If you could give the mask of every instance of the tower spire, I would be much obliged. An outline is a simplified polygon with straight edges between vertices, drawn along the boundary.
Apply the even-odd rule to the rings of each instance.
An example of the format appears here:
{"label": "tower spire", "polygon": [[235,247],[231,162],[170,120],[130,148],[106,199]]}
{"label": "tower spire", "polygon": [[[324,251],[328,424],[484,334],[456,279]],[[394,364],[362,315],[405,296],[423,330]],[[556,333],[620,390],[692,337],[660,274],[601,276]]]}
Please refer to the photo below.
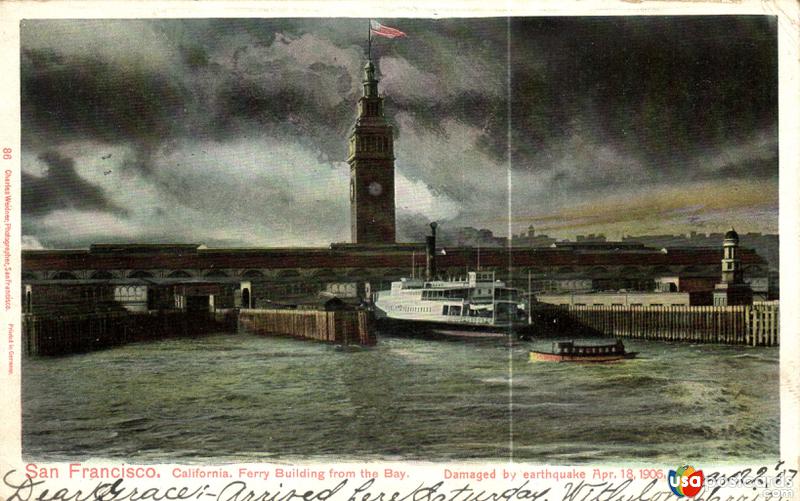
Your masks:
{"label": "tower spire", "polygon": [[363,96],[367,98],[378,98],[378,81],[375,76],[375,67],[371,59],[368,60],[364,67],[363,93]]}
{"label": "tower spire", "polygon": [[368,40],[367,61],[364,67],[363,92],[363,96],[369,98],[373,98],[378,97],[377,85],[379,83],[375,77],[375,67],[371,59],[372,20],[368,18]]}

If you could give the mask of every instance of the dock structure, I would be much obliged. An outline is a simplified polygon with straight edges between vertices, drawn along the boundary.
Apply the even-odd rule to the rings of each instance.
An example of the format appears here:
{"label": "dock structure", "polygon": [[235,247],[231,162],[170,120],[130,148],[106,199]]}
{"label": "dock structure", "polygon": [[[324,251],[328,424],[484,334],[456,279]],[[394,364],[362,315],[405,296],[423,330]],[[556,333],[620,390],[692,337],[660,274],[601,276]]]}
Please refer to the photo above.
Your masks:
{"label": "dock structure", "polygon": [[177,310],[163,310],[147,312],[133,312],[123,311],[83,314],[59,315],[47,315],[25,314],[22,319],[23,353],[29,356],[55,356],[96,350],[141,341],[146,341],[224,331],[235,329],[235,322],[228,313],[222,312],[203,315]]}
{"label": "dock structure", "polygon": [[138,312],[120,311],[88,314],[48,315],[24,314],[22,324],[23,353],[28,356],[56,356],[97,350],[142,341],[151,341],[175,337],[189,337],[218,332],[250,332],[260,335],[286,336],[345,345],[375,346],[377,341],[371,312],[363,310],[338,310],[334,311],[281,309],[249,310],[226,309],[203,313],[177,310],[165,310]]}
{"label": "dock structure", "polygon": [[779,305],[774,302],[742,306],[644,306],[640,307],[618,306],[561,305],[552,307],[572,320],[601,332],[605,335],[637,339],[758,346],[779,346],[780,336]]}
{"label": "dock structure", "polygon": [[354,345],[371,346],[377,343],[372,313],[365,310],[339,310],[333,311],[278,309],[246,309],[239,312],[239,329],[263,335],[285,336],[343,345]]}

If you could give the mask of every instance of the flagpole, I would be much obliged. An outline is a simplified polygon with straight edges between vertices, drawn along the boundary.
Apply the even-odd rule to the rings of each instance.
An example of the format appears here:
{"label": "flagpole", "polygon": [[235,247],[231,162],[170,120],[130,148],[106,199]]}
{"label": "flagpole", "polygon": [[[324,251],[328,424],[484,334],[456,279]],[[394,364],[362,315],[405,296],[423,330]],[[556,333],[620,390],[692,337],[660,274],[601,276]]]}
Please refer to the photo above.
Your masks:
{"label": "flagpole", "polygon": [[368,19],[368,60],[371,61],[371,19]]}

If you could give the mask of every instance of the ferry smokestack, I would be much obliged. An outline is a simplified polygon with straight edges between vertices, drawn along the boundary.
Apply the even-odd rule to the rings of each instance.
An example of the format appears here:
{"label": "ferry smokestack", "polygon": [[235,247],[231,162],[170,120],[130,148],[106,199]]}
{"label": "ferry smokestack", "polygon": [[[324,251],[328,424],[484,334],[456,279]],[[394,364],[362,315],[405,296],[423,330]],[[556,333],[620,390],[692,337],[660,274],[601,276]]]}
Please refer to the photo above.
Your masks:
{"label": "ferry smokestack", "polygon": [[436,233],[437,223],[433,221],[430,225],[432,231],[431,235],[426,237],[426,281],[430,281],[434,279],[436,275],[435,249],[436,245]]}

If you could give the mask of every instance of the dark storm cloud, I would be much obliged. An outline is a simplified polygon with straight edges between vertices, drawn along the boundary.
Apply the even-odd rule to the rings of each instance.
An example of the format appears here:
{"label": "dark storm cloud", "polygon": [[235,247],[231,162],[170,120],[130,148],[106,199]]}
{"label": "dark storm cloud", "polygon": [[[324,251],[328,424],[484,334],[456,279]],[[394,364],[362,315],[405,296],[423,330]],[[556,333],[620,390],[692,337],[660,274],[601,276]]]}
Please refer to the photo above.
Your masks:
{"label": "dark storm cloud", "polygon": [[385,105],[398,112],[406,112],[410,114],[422,131],[429,133],[444,134],[442,126],[443,120],[454,119],[487,132],[482,138],[481,148],[485,151],[489,152],[498,159],[505,158],[508,144],[507,137],[504,133],[507,127],[506,116],[506,104],[505,99],[484,94],[477,90],[469,90],[456,93],[448,97],[446,101],[427,99],[413,99],[406,101],[399,101],[389,96]]}
{"label": "dark storm cloud", "polygon": [[[343,139],[346,135],[353,115],[352,104],[344,101],[337,105],[331,106],[317,102],[309,89],[289,86],[277,88],[265,87],[262,82],[242,78],[229,80],[219,90],[215,97],[214,119],[215,129],[209,132],[209,136],[222,141],[237,137],[248,132],[267,135],[303,145],[318,153],[322,161],[341,161],[343,154]],[[339,69],[335,78],[344,82],[341,87],[346,91],[350,85],[348,76]]]}
{"label": "dark storm cloud", "polygon": [[[345,153],[344,140],[352,124],[355,105],[361,91],[365,20],[314,20],[250,21],[235,21],[235,26],[255,39],[233,50],[227,65],[215,68],[222,83],[214,89],[213,109],[216,137],[225,138],[256,128],[261,132],[289,138],[317,149],[322,160],[341,161]],[[376,61],[410,61],[417,70],[435,75],[439,89],[410,90],[417,85],[412,75],[400,74],[394,76],[403,86],[382,85],[387,97],[388,120],[394,125],[397,138],[404,133],[395,120],[397,113],[407,112],[413,115],[416,124],[428,133],[442,134],[441,122],[449,118],[480,127],[503,132],[505,125],[497,122],[498,112],[505,108],[502,68],[504,37],[495,28],[505,24],[500,20],[484,20],[484,31],[468,29],[470,22],[465,20],[405,20],[397,20],[413,39],[413,43],[375,40],[373,51]],[[495,69],[497,74],[486,74],[477,81],[465,81],[453,68],[453,51],[473,51]],[[303,41],[310,38],[328,41],[333,47],[323,47],[318,60],[306,60],[299,64],[296,56],[288,56],[280,50],[292,43],[303,47]],[[267,47],[280,54],[265,61],[261,53]],[[214,25],[219,29],[230,30],[231,26],[218,21]],[[493,92],[486,92],[487,84],[497,87]],[[320,48],[310,43],[304,46],[313,50]]]}
{"label": "dark storm cloud", "polygon": [[182,90],[162,75],[139,69],[125,67],[91,56],[61,54],[55,50],[24,50],[22,56],[22,127],[27,132],[23,136],[24,146],[31,148],[46,148],[57,142],[91,139],[105,143],[123,143],[135,145],[140,153],[139,159],[130,165],[146,171],[150,169],[149,154],[157,149],[181,127],[180,118],[183,101]]}
{"label": "dark storm cloud", "polygon": [[64,209],[75,209],[83,211],[101,211],[124,215],[125,211],[107,199],[102,189],[84,180],[76,173],[73,159],[65,157],[54,151],[48,151],[39,157],[48,166],[44,175],[40,177],[22,172],[22,210],[26,215],[35,216],[45,215],[55,210]]}
{"label": "dark storm cloud", "polygon": [[[509,98],[514,134],[511,147],[520,168],[536,168],[552,146],[562,140],[575,122],[581,122],[590,134],[669,169],[679,169],[679,162],[660,163],[667,157],[689,157],[700,148],[747,138],[755,128],[774,128],[777,97],[777,58],[773,20],[762,17],[673,18],[549,18],[515,19],[511,21],[510,95],[489,92],[486,85],[505,87],[506,20],[397,20],[411,36],[402,42],[376,41],[377,58],[402,58],[439,79],[445,92],[388,95],[393,112],[409,111],[421,126],[435,132],[444,120],[452,118],[487,131],[483,144],[501,160],[507,151],[505,104]],[[239,59],[242,53],[276,43],[276,32],[288,39],[309,34],[330,39],[337,48],[361,50],[360,21],[304,21],[221,20],[195,25],[190,21],[155,21],[164,31],[179,24],[196,43],[177,46],[183,63],[172,76],[120,65],[87,55],[62,54],[57,50],[23,50],[23,124],[27,141],[56,137],[93,137],[108,142],[133,141],[149,147],[177,134],[200,133],[223,139],[253,125],[317,143],[322,154],[337,159],[342,156],[342,135],[350,125],[359,77],[342,61],[317,62],[301,68],[289,57],[274,59],[245,74],[231,72],[231,68],[214,63],[213,53],[220,50],[222,34],[238,30],[254,37],[231,52],[230,59]],[[452,62],[461,53],[497,73],[472,82],[458,81]],[[205,89],[189,76],[200,70],[220,83]],[[187,121],[199,104],[214,120]],[[333,92],[343,97],[335,106],[315,96]],[[197,102],[199,92],[211,99]]]}
{"label": "dark storm cloud", "polygon": [[[395,128],[398,169],[411,181],[424,183],[430,192],[461,204],[459,225],[484,224],[473,220],[478,213],[497,220],[505,215],[502,203],[487,203],[488,197],[503,198],[508,164],[524,185],[542,184],[515,197],[523,208],[584,198],[594,192],[635,190],[638,186],[749,178],[774,179],[777,175],[777,50],[775,21],[765,16],[683,17],[412,19],[381,20],[408,33],[402,40],[376,39],[373,47],[390,122]],[[225,203],[198,202],[206,193],[197,162],[200,156],[236,143],[243,152],[252,141],[252,156],[261,155],[265,172],[273,168],[274,156],[287,163],[303,157],[296,167],[299,177],[312,162],[340,169],[361,88],[367,21],[362,19],[219,19],[215,20],[24,21],[22,28],[22,119],[24,152],[31,157],[64,148],[75,143],[110,145],[127,149],[119,168],[151,181],[166,197],[201,211],[233,210]],[[285,213],[289,191],[276,179],[251,206],[291,221],[297,215]],[[66,208],[78,206],[67,196],[36,204]],[[53,209],[27,204],[24,216],[41,217]],[[303,151],[294,156],[271,155],[269,147]],[[346,200],[328,213],[346,217]],[[25,182],[39,186],[47,179],[26,174]],[[320,208],[308,205],[291,209],[312,213]],[[73,182],[91,186],[72,169]],[[224,192],[217,199],[230,200],[236,194]],[[412,223],[403,223],[416,236]]]}
{"label": "dark storm cloud", "polygon": [[[643,161],[652,179],[692,177],[692,161],[708,151],[751,140],[754,134],[766,132],[777,142],[777,63],[776,24],[774,18],[737,16],[733,17],[669,17],[559,18],[515,20],[512,27],[511,76],[513,152],[520,165],[535,170],[551,168],[546,155],[571,133],[571,124],[580,124],[583,133]],[[720,177],[750,174],[745,166],[718,173]],[[777,176],[777,147],[770,172]]]}

